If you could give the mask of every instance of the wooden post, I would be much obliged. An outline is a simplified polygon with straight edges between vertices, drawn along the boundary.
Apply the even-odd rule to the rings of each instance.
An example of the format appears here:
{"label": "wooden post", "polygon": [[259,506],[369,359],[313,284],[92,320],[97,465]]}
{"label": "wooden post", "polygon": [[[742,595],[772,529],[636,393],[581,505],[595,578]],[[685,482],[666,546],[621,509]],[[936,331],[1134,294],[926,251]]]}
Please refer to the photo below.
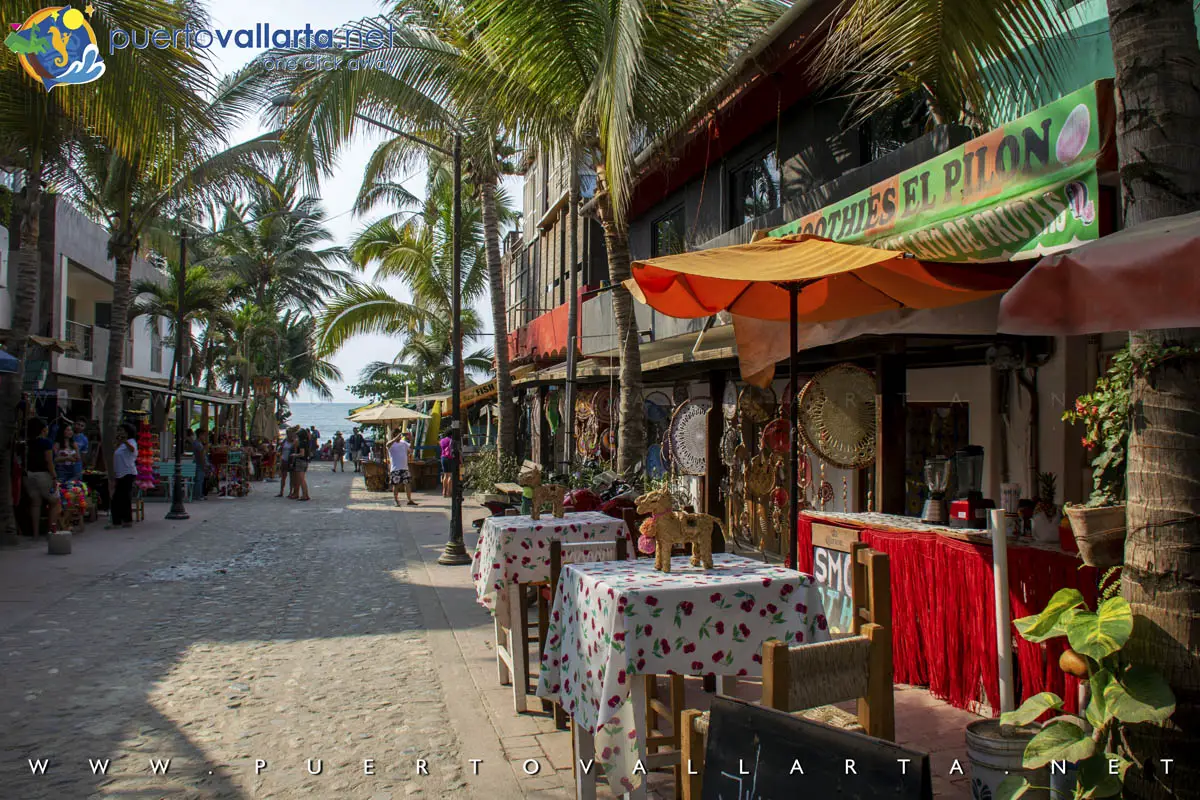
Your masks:
{"label": "wooden post", "polygon": [[875,470],[875,510],[888,514],[904,515],[906,502],[905,462],[906,458],[906,359],[901,345],[900,352],[879,355],[876,362],[877,448]]}
{"label": "wooden post", "polygon": [[706,737],[695,730],[694,723],[703,713],[695,709],[687,709],[682,716],[681,769],[684,774],[682,793],[683,800],[701,800]]}
{"label": "wooden post", "polygon": [[[709,375],[709,389],[713,404],[707,415],[706,470],[704,485],[704,511],[720,520],[725,520],[725,502],[721,494],[721,483],[725,473],[725,468],[721,458],[721,441],[723,433],[724,414],[721,401],[725,390],[726,376],[722,370],[712,370]],[[718,551],[714,545],[713,552],[725,552],[724,546]],[[721,531],[728,537],[729,532]]]}

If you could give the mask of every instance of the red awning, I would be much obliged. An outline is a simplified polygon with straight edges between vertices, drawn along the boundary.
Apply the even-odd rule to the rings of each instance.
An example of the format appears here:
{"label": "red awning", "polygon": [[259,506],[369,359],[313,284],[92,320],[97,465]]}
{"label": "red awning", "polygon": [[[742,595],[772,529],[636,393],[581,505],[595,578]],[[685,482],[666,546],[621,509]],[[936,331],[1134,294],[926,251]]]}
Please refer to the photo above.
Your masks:
{"label": "red awning", "polygon": [[1200,327],[1200,213],[1159,219],[1113,234],[1069,252],[1045,257],[1002,298],[998,328],[1005,333],[1029,335],[1078,335],[1127,330]]}

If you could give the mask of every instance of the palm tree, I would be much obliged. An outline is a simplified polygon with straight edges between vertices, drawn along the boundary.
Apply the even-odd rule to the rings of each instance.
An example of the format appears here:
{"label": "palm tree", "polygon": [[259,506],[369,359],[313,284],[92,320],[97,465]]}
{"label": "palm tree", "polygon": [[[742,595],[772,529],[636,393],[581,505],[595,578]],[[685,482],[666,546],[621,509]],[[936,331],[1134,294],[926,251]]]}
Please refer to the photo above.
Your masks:
{"label": "palm tree", "polygon": [[[444,162],[433,161],[428,183],[427,199],[418,214],[393,214],[364,226],[350,247],[352,261],[362,269],[375,264],[375,279],[397,278],[407,283],[413,298],[409,301],[399,300],[377,285],[357,287],[329,303],[320,321],[317,334],[319,354],[328,355],[341,348],[353,336],[367,332],[407,336],[410,343],[419,337],[450,339],[453,282],[451,197],[453,190]],[[464,202],[462,212],[463,241],[461,247],[462,272],[460,289],[463,305],[461,322],[464,341],[476,337],[481,330],[480,321],[469,305],[484,292],[488,273],[481,232],[481,210],[477,202]]]}
{"label": "palm tree", "polygon": [[671,133],[693,113],[698,98],[729,68],[733,55],[741,51],[787,6],[768,0],[641,2],[634,0],[533,0],[516,4],[505,0],[477,0],[466,4],[479,33],[475,63],[482,64],[466,82],[480,103],[502,96],[504,121],[537,143],[572,155],[571,173],[582,163],[594,163],[597,174],[597,209],[605,237],[620,355],[620,434],[617,468],[630,471],[644,456],[646,441],[639,342],[631,296],[621,283],[630,277],[627,207],[634,177],[633,154],[635,143]]}
{"label": "palm tree", "polygon": [[[463,63],[478,56],[467,54],[478,34],[472,17],[463,9],[469,3],[399,0],[386,17],[367,19],[348,26],[362,35],[383,34],[389,45],[368,51],[346,50],[337,55],[346,63],[367,56],[372,59],[372,69],[361,74],[347,69],[284,74],[251,67],[246,79],[266,85],[265,97],[284,93],[295,99],[285,118],[285,137],[299,160],[314,171],[332,170],[338,152],[361,128],[361,114],[393,127],[406,130],[449,150],[454,133],[461,134],[463,155],[480,203],[490,294],[498,392],[503,397],[512,397],[500,239],[507,209],[499,190],[500,176],[513,173],[511,137],[499,118],[493,101],[459,91],[470,72]],[[378,147],[365,176],[358,210],[362,212],[379,198],[407,206],[409,198],[395,178],[396,171],[430,155],[399,136]],[[510,452],[515,448],[516,417],[512,403],[501,403],[498,430],[499,449]]]}
{"label": "palm tree", "polygon": [[245,202],[223,202],[219,231],[209,244],[211,256],[197,262],[235,280],[234,297],[269,310],[301,309],[311,314],[317,311],[325,299],[348,289],[353,283],[351,276],[339,267],[348,260],[342,247],[323,246],[333,238],[326,225],[328,217],[318,198],[300,193],[300,181],[292,170],[282,166],[273,175],[255,174]]}
{"label": "palm tree", "polygon": [[1064,25],[1058,5],[1040,0],[960,0],[951,4],[935,0],[844,0],[830,18],[829,29],[813,61],[817,79],[845,93],[852,100],[852,120],[860,123],[875,113],[915,98],[924,108],[929,124],[959,123],[981,130],[993,127],[989,112],[999,96],[1024,97],[1059,70]]}
{"label": "palm tree", "polygon": [[[19,371],[0,390],[0,541],[13,541],[16,531],[10,475],[11,455],[16,410],[23,384],[23,368],[33,309],[37,306],[41,195],[51,170],[65,161],[64,151],[74,134],[85,129],[125,156],[153,148],[172,133],[211,126],[211,120],[187,112],[200,110],[204,105],[193,89],[202,90],[209,85],[208,72],[191,51],[170,48],[124,49],[105,57],[106,79],[90,85],[86,91],[49,93],[27,77],[8,48],[0,48],[0,139],[4,144],[6,166],[18,169],[24,179],[15,210],[20,219],[18,252],[14,262],[15,303],[8,348],[20,364]],[[203,22],[198,6],[158,0],[139,0],[127,3],[103,4],[89,18],[99,41],[106,40],[110,29],[181,28],[189,22],[195,26]],[[23,22],[31,10],[27,4],[0,0],[0,21],[6,24]],[[163,107],[179,110],[178,118],[189,120],[188,127],[178,126],[176,118],[162,114]]]}
{"label": "palm tree", "polygon": [[[183,358],[184,372],[190,374],[198,360],[199,351],[192,323],[208,324],[224,309],[229,299],[231,288],[229,284],[218,279],[205,266],[191,266],[187,268],[183,299],[184,343],[186,354],[176,352],[175,359]],[[177,262],[168,262],[162,270],[166,277],[165,281],[143,279],[133,284],[132,293],[135,299],[130,312],[131,320],[144,315],[149,327],[156,330],[161,320],[165,320],[170,341],[175,341],[176,327],[180,318],[179,287],[179,267]],[[176,372],[173,368],[171,376],[173,382]]]}
{"label": "palm tree", "polygon": [[[1131,750],[1150,767],[1126,772],[1125,797],[1142,799],[1190,796],[1200,784],[1200,766],[1194,757],[1200,742],[1200,636],[1196,635],[1200,605],[1200,473],[1200,359],[1192,354],[1134,374],[1133,423],[1127,453],[1127,530],[1122,589],[1135,615],[1134,636],[1128,648],[1135,663],[1150,664],[1169,681],[1178,702],[1170,727],[1138,725],[1127,728]],[[1117,92],[1116,130],[1124,221],[1127,228],[1158,218],[1200,211],[1200,67],[1194,6],[1187,0],[1143,4],[1129,0],[1108,0]],[[1200,348],[1200,329],[1131,331],[1131,347],[1151,351],[1174,345]],[[1156,767],[1169,758],[1175,759],[1168,774]]]}
{"label": "palm tree", "polygon": [[127,157],[108,149],[101,140],[81,138],[75,148],[77,156],[61,170],[60,181],[82,206],[109,230],[108,255],[115,263],[110,339],[106,375],[102,432],[106,459],[111,459],[121,411],[120,387],[124,366],[124,343],[129,331],[132,264],[143,236],[160,218],[204,202],[215,200],[249,184],[257,170],[277,152],[278,137],[269,133],[228,148],[223,134],[245,110],[243,93],[238,85],[225,82],[218,86],[216,96],[199,111],[206,121],[202,128],[183,116],[192,109],[159,109],[165,117],[179,116],[175,123],[176,136],[160,142],[156,148]]}

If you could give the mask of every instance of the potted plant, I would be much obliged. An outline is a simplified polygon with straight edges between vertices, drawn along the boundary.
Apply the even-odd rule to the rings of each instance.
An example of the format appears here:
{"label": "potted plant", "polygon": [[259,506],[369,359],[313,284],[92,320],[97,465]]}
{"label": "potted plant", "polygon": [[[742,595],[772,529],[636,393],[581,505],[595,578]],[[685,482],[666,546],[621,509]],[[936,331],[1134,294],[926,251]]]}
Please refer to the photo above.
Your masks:
{"label": "potted plant", "polygon": [[[1022,765],[1026,770],[1036,770],[1056,761],[1074,764],[1076,771],[1073,799],[1120,796],[1127,769],[1138,762],[1135,754],[1129,751],[1122,727],[1129,724],[1165,724],[1175,710],[1175,697],[1163,677],[1145,665],[1134,663],[1123,650],[1133,631],[1133,616],[1127,600],[1115,594],[1119,581],[1112,582],[1095,611],[1088,610],[1078,589],[1059,590],[1040,614],[1016,620],[1014,625],[1025,640],[1037,643],[1065,636],[1070,646],[1059,659],[1059,668],[1085,682],[1089,693],[1083,718],[1062,713],[1046,722],[1025,747]],[[1048,712],[1060,712],[1064,701],[1052,692],[1043,692],[1027,699],[1018,710],[1000,715],[1000,725],[1027,726]],[[1050,787],[1035,787],[1022,775],[1012,775],[1002,781],[994,800],[1014,800],[1032,790],[1045,790]],[[1108,570],[1102,584],[1118,570]]]}
{"label": "potted plant", "polygon": [[1077,398],[1074,408],[1063,413],[1063,421],[1084,426],[1082,445],[1095,455],[1091,462],[1093,470],[1093,490],[1086,505],[1064,507],[1081,556],[1086,564],[1103,568],[1122,564],[1125,538],[1125,487],[1126,453],[1130,428],[1131,390],[1135,364],[1130,348],[1126,346],[1114,356],[1107,372],[1099,378],[1093,391]]}

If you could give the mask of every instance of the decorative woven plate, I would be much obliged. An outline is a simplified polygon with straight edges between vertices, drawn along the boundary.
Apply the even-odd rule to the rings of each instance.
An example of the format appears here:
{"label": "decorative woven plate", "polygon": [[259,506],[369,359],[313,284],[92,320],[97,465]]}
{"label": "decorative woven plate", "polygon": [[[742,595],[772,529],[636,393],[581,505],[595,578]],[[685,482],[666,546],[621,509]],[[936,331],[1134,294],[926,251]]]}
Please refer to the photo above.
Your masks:
{"label": "decorative woven plate", "polygon": [[726,384],[723,396],[722,405],[723,414],[726,420],[733,420],[737,414],[737,408],[738,394],[736,385],[732,380]]}
{"label": "decorative woven plate", "polygon": [[817,492],[817,501],[823,504],[832,502],[834,498],[834,487],[827,481],[823,481],[820,486]]}
{"label": "decorative woven plate", "polygon": [[790,426],[787,420],[781,419],[776,419],[766,425],[762,432],[761,444],[763,449],[779,454],[786,455],[789,445],[789,436]]}
{"label": "decorative woven plate", "polygon": [[740,442],[740,436],[738,430],[733,427],[729,427],[725,431],[722,437],[721,444],[721,451],[722,463],[731,468],[735,464],[736,450]]}
{"label": "decorative woven plate", "polygon": [[600,445],[603,451],[607,455],[612,454],[616,449],[617,443],[616,430],[610,427],[604,430],[600,437]]}
{"label": "decorative woven plate", "polygon": [[756,424],[763,424],[770,420],[774,415],[776,404],[776,397],[774,391],[770,387],[763,389],[753,386],[746,386],[741,392],[738,399],[738,410],[744,418]]}
{"label": "decorative woven plate", "polygon": [[712,407],[712,401],[706,398],[700,398],[682,403],[674,413],[670,427],[671,455],[676,471],[683,474],[698,475],[704,474],[706,466],[707,420],[707,413]]}
{"label": "decorative woven plate", "polygon": [[620,413],[616,404],[616,398],[608,388],[601,388],[593,394],[591,402],[593,416],[602,426],[607,425]]}
{"label": "decorative woven plate", "polygon": [[876,415],[874,378],[870,372],[851,364],[840,364],[821,371],[805,385],[798,398],[800,432],[808,446],[827,462],[840,469],[861,469],[873,463],[875,456]]}

